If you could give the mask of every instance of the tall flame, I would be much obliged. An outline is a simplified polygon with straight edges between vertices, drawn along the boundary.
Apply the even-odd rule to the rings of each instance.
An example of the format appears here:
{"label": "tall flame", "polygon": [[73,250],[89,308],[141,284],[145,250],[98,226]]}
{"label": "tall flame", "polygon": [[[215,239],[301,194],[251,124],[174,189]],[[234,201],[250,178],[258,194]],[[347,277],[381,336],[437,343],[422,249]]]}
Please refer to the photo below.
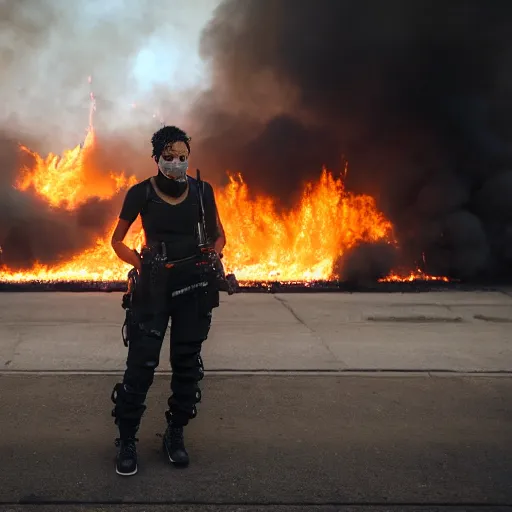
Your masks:
{"label": "tall flame", "polygon": [[[230,175],[228,186],[216,191],[218,208],[226,232],[227,242],[224,262],[228,271],[234,271],[241,282],[260,281],[299,281],[326,280],[332,278],[334,265],[337,258],[357,243],[385,240],[393,244],[392,225],[378,210],[372,196],[356,195],[346,191],[342,177],[336,178],[324,168],[318,181],[307,185],[297,206],[286,213],[280,213],[274,200],[268,197],[252,198],[248,187],[241,175]],[[33,168],[23,168],[15,186],[22,191],[32,190],[55,208],[72,210],[92,197],[110,198],[137,182],[134,176],[127,177],[123,174],[106,173],[94,166],[92,157],[96,141],[92,123],[92,109],[91,122],[84,144],[64,152],[62,156],[51,154],[44,158],[22,145],[21,150],[33,156],[35,162]],[[114,220],[104,234],[97,239],[94,245],[85,251],[50,267],[37,263],[28,271],[17,272],[6,268],[0,269],[0,281],[16,282],[39,281],[123,281],[130,267],[118,259],[109,243],[115,224]],[[139,218],[132,227],[126,241],[128,245],[139,249],[144,241]],[[410,280],[411,276],[428,277],[414,272],[403,277],[393,274],[387,280]]]}
{"label": "tall flame", "polygon": [[62,156],[55,155],[51,153],[45,158],[20,144],[20,149],[34,158],[35,164],[32,168],[24,167],[15,185],[21,192],[32,188],[53,207],[71,210],[84,203],[92,197],[103,199],[110,198],[126,187],[135,184],[137,180],[134,176],[126,178],[124,173],[118,174],[112,173],[106,174],[92,164],[92,157],[95,145],[95,132],[91,125],[88,131],[84,143],[64,152]]}
{"label": "tall flame", "polygon": [[342,178],[335,179],[325,168],[317,184],[307,184],[298,207],[287,213],[279,214],[272,198],[260,197],[250,199],[249,190],[241,175],[231,176],[229,185],[218,193],[219,212],[228,234],[228,242],[225,252],[227,266],[243,281],[265,280],[296,281],[325,280],[331,278],[335,259],[360,241],[391,240],[392,226],[377,209],[373,197],[362,195],[354,195],[346,191]]}

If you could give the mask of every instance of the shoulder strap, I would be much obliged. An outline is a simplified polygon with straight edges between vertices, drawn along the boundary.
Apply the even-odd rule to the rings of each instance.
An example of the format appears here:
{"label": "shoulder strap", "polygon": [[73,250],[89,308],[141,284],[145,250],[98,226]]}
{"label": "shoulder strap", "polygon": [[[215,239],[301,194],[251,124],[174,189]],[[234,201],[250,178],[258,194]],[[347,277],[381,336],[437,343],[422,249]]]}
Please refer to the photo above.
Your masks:
{"label": "shoulder strap", "polygon": [[[200,179],[200,171],[198,171],[198,179],[191,178],[190,182],[192,190],[194,190],[199,203],[201,196],[204,208],[204,223],[206,230],[206,236],[211,241],[216,238],[216,216],[215,207],[211,195],[206,193],[207,188],[204,181]],[[199,211],[201,216],[201,209],[199,204]]]}
{"label": "shoulder strap", "polygon": [[210,240],[215,240],[217,237],[217,226],[216,207],[212,193],[211,186],[207,187],[204,182],[201,182],[204,203],[205,213],[205,221],[207,233]]}
{"label": "shoulder strap", "polygon": [[152,186],[149,179],[148,179],[145,184],[145,199],[143,204],[140,210],[140,215],[144,214],[147,210],[147,206],[149,202],[152,190]]}
{"label": "shoulder strap", "polygon": [[193,178],[189,176],[188,178],[190,190],[193,194],[195,194],[198,200],[200,200],[199,199],[198,195],[199,191],[197,184],[197,181]]}

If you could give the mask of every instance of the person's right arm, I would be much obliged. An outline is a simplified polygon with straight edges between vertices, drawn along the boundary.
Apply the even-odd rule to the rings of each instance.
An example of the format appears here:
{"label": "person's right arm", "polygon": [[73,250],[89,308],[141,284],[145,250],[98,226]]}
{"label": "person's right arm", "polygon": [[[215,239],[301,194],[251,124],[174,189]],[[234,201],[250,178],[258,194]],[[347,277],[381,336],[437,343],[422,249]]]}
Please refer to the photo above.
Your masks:
{"label": "person's right arm", "polygon": [[124,239],[132,223],[130,223],[123,219],[119,219],[111,240],[112,247],[117,256],[123,261],[131,265],[140,271],[141,269],[141,261],[139,255],[135,250],[131,249],[124,243]]}
{"label": "person's right arm", "polygon": [[142,203],[145,197],[140,195],[145,192],[142,187],[136,185],[128,190],[120,213],[118,222],[111,239],[111,246],[118,257],[123,261],[131,265],[140,271],[141,269],[141,262],[140,257],[136,251],[130,248],[124,243],[124,239],[129,229],[139,214],[141,209]]}

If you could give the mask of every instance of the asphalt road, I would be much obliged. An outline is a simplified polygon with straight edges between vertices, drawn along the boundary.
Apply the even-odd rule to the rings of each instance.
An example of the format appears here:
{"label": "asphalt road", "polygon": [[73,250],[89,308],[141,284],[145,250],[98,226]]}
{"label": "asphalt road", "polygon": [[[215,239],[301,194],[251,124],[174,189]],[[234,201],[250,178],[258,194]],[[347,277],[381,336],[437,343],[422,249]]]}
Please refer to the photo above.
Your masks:
{"label": "asphalt road", "polygon": [[511,378],[406,376],[402,377],[298,376],[209,376],[203,381],[204,397],[199,414],[186,432],[191,461],[190,467],[182,471],[169,466],[160,448],[169,378],[158,375],[148,400],[148,411],[139,435],[140,471],[132,478],[119,477],[114,470],[115,448],[113,442],[116,433],[111,416],[110,390],[118,378],[114,376],[45,375],[1,375],[0,503],[9,511],[17,504],[52,505],[91,505],[87,510],[101,510],[101,506],[135,504],[148,511],[149,504],[183,505],[181,510],[194,510],[193,505],[210,506],[222,510],[268,510],[270,506],[296,506],[303,510],[351,510],[342,506],[369,505],[386,507],[410,504],[405,510],[457,505],[473,509],[478,506],[512,507],[512,415],[510,404],[512,385]]}

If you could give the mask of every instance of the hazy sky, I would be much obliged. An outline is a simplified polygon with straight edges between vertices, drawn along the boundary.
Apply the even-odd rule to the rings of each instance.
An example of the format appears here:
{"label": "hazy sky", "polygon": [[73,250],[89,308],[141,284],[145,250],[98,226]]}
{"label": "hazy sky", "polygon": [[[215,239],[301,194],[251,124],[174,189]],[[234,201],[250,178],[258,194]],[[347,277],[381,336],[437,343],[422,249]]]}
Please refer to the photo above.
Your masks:
{"label": "hazy sky", "polygon": [[[97,115],[106,128],[113,130],[132,124],[140,124],[160,110],[159,104],[173,105],[176,115],[195,98],[190,89],[205,88],[209,85],[208,70],[199,58],[198,49],[201,30],[208,21],[220,0],[75,0],[68,2],[60,0],[0,0],[0,129],[51,139],[52,151],[75,144],[86,128],[91,86],[98,99]],[[87,81],[92,75],[92,87]],[[133,104],[138,106],[135,114]]]}

